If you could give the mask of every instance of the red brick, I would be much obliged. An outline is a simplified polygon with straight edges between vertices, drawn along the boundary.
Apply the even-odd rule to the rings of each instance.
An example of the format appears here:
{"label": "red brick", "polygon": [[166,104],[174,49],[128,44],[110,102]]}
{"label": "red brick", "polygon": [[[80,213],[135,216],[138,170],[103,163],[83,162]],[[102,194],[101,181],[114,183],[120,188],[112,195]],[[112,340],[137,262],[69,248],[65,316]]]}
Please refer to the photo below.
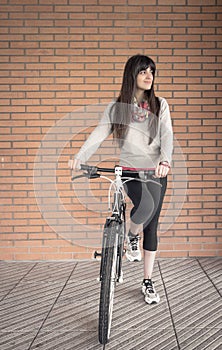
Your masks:
{"label": "red brick", "polygon": [[188,257],[188,252],[182,251],[160,251],[159,253],[158,251],[157,257],[164,258],[180,258],[184,257],[182,258]]}
{"label": "red brick", "polygon": [[213,257],[218,255],[216,251],[215,253],[215,250],[198,250],[196,251],[190,251],[189,253],[189,257]]}
{"label": "red brick", "polygon": [[[187,166],[188,180],[185,202],[177,220],[166,233],[174,209],[168,209],[173,183],[169,176],[168,189],[161,214],[160,251],[159,256],[169,257],[212,256],[220,255],[219,237],[221,233],[221,156],[220,152],[221,116],[221,68],[220,64],[221,32],[219,22],[222,18],[220,5],[214,0],[209,7],[208,0],[172,1],[152,1],[138,0],[136,4],[131,0],[115,0],[111,3],[107,0],[85,0],[84,5],[73,0],[48,0],[46,5],[43,0],[24,0],[22,6],[20,0],[10,0],[10,4],[2,2],[0,40],[2,51],[1,60],[1,127],[2,159],[1,165],[4,189],[0,194],[5,210],[2,214],[1,246],[14,249],[10,252],[4,252],[3,259],[35,260],[48,259],[72,259],[91,258],[92,251],[84,247],[74,246],[58,237],[43,218],[37,206],[33,185],[33,170],[36,153],[45,134],[68,113],[78,109],[81,115],[72,127],[63,128],[58,140],[66,140],[68,134],[82,126],[85,131],[69,140],[58,158],[57,186],[61,201],[67,211],[92,227],[102,228],[105,216],[87,210],[74,198],[68,178],[67,159],[79,149],[91,130],[92,118],[84,119],[82,113],[84,104],[108,102],[116,97],[120,88],[126,58],[139,52],[149,54],[157,63],[158,74],[156,82],[159,95],[167,98],[172,114],[175,137],[179,142]],[[93,182],[90,189],[103,200],[107,184]],[[177,177],[182,175],[181,155],[175,149],[174,160]],[[103,146],[93,159],[100,162],[101,153],[111,156],[112,146]],[[184,194],[177,182],[177,199]],[[151,12],[157,15],[151,22],[147,16]],[[58,149],[48,149],[48,154],[54,156]],[[44,156],[45,168],[49,167],[48,158]],[[128,214],[132,204],[128,201]],[[44,251],[38,250],[44,243]],[[67,226],[67,232],[72,229]]]}

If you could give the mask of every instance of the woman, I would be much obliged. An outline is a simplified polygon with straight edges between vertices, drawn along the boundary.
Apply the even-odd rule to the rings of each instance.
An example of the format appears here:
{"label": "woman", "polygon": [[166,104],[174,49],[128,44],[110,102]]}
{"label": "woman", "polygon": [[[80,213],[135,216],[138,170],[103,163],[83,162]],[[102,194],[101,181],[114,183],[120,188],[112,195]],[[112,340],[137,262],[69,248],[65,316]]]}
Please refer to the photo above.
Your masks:
{"label": "woman", "polygon": [[[155,96],[154,87],[154,82],[156,67],[154,62],[150,57],[138,54],[131,57],[126,63],[124,71],[120,94],[115,102],[110,103],[98,125],[91,134],[74,159],[69,161],[69,167],[77,171],[80,167],[80,163],[86,162],[97,149],[101,143],[112,133],[114,137],[118,142],[121,149],[120,160],[120,164],[123,168],[140,170],[155,169],[155,181],[151,182],[141,182],[135,179],[125,185],[125,189],[133,204],[133,207],[130,213],[130,226],[127,238],[127,247],[126,256],[129,261],[141,261],[141,253],[139,243],[140,238],[139,233],[142,224],[143,228],[144,271],[144,278],[142,284],[142,291],[148,304],[159,302],[160,298],[154,287],[152,276],[153,269],[157,248],[157,227],[161,209],[167,185],[167,175],[169,171],[172,156],[173,144],[173,135],[169,107],[165,99]],[[161,187],[154,182],[159,180]]]}

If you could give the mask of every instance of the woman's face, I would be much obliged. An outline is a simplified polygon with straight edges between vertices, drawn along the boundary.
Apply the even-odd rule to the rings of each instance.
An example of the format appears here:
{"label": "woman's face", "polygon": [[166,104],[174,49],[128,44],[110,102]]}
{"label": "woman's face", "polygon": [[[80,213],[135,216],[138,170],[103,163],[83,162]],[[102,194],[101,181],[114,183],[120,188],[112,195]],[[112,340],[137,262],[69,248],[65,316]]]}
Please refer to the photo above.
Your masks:
{"label": "woman's face", "polygon": [[153,82],[153,72],[149,66],[146,70],[143,70],[139,72],[136,79],[137,89],[145,91],[146,90],[150,90]]}

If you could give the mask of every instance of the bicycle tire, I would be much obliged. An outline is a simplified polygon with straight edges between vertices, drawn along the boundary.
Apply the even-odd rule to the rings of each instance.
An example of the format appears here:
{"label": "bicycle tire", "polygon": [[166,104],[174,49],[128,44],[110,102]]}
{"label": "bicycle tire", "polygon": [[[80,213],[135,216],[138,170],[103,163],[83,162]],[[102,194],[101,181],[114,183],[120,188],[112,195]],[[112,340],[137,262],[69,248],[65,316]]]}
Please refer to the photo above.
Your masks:
{"label": "bicycle tire", "polygon": [[118,274],[117,277],[117,281],[119,282],[123,282],[122,267],[122,262],[124,251],[124,244],[126,231],[125,212],[126,206],[122,205],[121,205],[120,209],[120,213],[121,221],[119,221],[120,225],[119,225],[118,244],[118,250],[117,259],[118,257],[117,265],[118,263],[117,270]]}
{"label": "bicycle tire", "polygon": [[101,286],[100,293],[99,316],[99,342],[104,345],[108,342],[110,335],[112,319],[114,297],[114,293],[116,281],[117,265],[117,253],[118,235],[118,231],[119,223],[115,220],[109,221],[111,222],[106,222],[104,230],[105,230],[104,234],[105,240],[104,238],[103,254],[101,262]]}

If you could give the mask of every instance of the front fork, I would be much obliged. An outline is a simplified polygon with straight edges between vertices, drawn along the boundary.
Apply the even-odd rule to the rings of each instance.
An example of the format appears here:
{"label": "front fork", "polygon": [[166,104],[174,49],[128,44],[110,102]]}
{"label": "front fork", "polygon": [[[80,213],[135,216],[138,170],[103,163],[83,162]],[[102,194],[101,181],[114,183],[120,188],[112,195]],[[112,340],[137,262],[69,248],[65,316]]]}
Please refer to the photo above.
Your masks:
{"label": "front fork", "polygon": [[[98,281],[101,281],[102,279],[102,270],[104,263],[106,244],[107,234],[108,230],[106,230],[110,224],[111,221],[121,220],[120,219],[114,216],[111,217],[106,219],[106,223],[105,223],[103,236],[102,249],[101,253],[96,251],[94,253],[94,258],[101,257],[100,270]],[[118,283],[121,274],[120,267],[121,262],[122,264],[122,255],[120,251],[120,239],[122,239],[122,238],[119,232],[115,233],[118,234],[118,240],[117,245],[118,243],[117,250],[117,269],[116,273],[117,281]],[[121,223],[119,222],[119,226],[117,227],[121,227]]]}
{"label": "front fork", "polygon": [[125,214],[126,204],[122,204],[122,211],[121,209],[122,215],[122,219],[119,227],[120,229],[120,231],[118,237],[117,263],[117,282],[122,282],[123,278],[122,271],[122,265],[123,255],[125,254],[124,245],[125,238],[126,232],[126,225]]}
{"label": "front fork", "polygon": [[118,234],[117,259],[117,266],[116,277],[117,277],[116,281],[118,282],[122,282],[122,260],[123,256],[125,253],[124,248],[125,234],[126,230],[125,217],[125,210],[126,206],[125,203],[122,207],[122,214],[123,218],[122,219],[118,216],[117,215],[113,215],[112,217],[106,219],[106,223],[105,223],[103,236],[102,249],[101,253],[96,251],[94,253],[95,260],[98,256],[101,257],[100,272],[98,280],[101,281],[102,279],[102,269],[103,265],[104,253],[106,245],[107,233],[106,228],[110,225],[111,221],[118,221],[119,225],[118,226],[120,231],[116,234]]}

